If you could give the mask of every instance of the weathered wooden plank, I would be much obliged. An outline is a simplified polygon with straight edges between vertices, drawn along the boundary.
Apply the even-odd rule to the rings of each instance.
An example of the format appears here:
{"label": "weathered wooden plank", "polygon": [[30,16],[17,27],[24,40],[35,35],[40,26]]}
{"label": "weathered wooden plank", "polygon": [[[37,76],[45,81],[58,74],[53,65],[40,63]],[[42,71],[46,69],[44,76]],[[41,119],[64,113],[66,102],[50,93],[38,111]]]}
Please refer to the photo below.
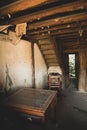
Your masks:
{"label": "weathered wooden plank", "polygon": [[[62,29],[58,30],[60,29],[56,29],[55,31],[51,31],[50,34],[53,35],[60,34],[58,35],[62,34],[75,32],[77,32],[81,29],[78,27],[74,28],[72,28]],[[38,35],[38,32],[33,32],[35,33],[30,33],[30,35]],[[84,30],[86,30],[87,28],[85,26]],[[46,33],[48,34],[48,32],[43,32]]]}
{"label": "weathered wooden plank", "polygon": [[[65,24],[63,26],[63,24],[56,26],[49,27],[47,28],[43,28],[37,29],[29,30],[29,34],[36,34],[37,32],[42,33],[54,31],[59,30],[70,29],[77,28],[75,27],[79,28],[77,27],[84,29],[85,29],[85,28],[87,25],[87,21],[80,21],[80,23],[77,22]],[[27,26],[27,31],[29,29]]]}
{"label": "weathered wooden plank", "polygon": [[14,13],[20,11],[22,11],[29,8],[34,7],[48,1],[49,0],[33,0],[35,1],[31,0],[19,0],[10,4],[0,8],[0,16],[2,16]]}
{"label": "weathered wooden plank", "polygon": [[43,51],[44,56],[46,54],[50,54],[51,55],[55,54],[55,50],[45,50],[47,51]]}
{"label": "weathered wooden plank", "polygon": [[54,45],[41,45],[40,48],[42,50],[50,50],[54,49]]}
{"label": "weathered wooden plank", "polygon": [[16,24],[23,22],[27,22],[35,20],[39,19],[37,18],[41,19],[45,17],[60,13],[63,13],[73,11],[85,9],[87,8],[87,2],[79,1],[75,2],[67,4],[66,4],[59,6],[47,9],[40,11],[30,14],[23,16],[22,16],[19,18],[14,19],[10,22],[13,24],[15,23]]}
{"label": "weathered wooden plank", "polygon": [[54,54],[49,55],[51,54],[45,54],[44,58],[45,56],[45,59],[55,59],[56,57],[56,55]]}
{"label": "weathered wooden plank", "polygon": [[47,34],[44,34],[40,35],[34,35],[32,36],[28,35],[29,39],[33,39],[40,40],[44,39],[44,40],[50,37],[51,36]]}
{"label": "weathered wooden plank", "polygon": [[68,40],[68,37],[80,36],[79,35],[76,31],[76,33],[74,32],[75,33],[70,33],[67,35],[66,33],[61,35],[61,34],[57,36],[62,39],[63,38],[67,38]]}
{"label": "weathered wooden plank", "polygon": [[[79,34],[76,34],[76,36],[74,35],[70,36],[69,34],[65,35],[64,34],[64,38],[61,34],[62,37],[60,37],[58,36],[61,40],[61,42],[67,44],[68,43],[72,43],[73,42],[74,43],[78,41],[82,38],[85,40],[86,38],[86,36],[84,36],[80,37]],[[56,37],[57,37],[57,36],[56,36]]]}
{"label": "weathered wooden plank", "polygon": [[47,45],[51,44],[51,43],[50,39],[43,39],[45,40],[42,39],[40,40],[38,40],[38,44],[41,45]]}
{"label": "weathered wooden plank", "polygon": [[63,53],[75,53],[79,52],[79,49],[68,49],[70,50],[67,49],[63,51],[65,52]]}
{"label": "weathered wooden plank", "polygon": [[74,35],[70,36],[72,35],[68,35],[66,36],[65,34],[64,38],[63,36],[59,38],[62,38],[63,41],[66,42],[73,42],[72,39],[74,40],[78,40],[76,39],[79,38],[79,34],[75,34],[77,35]]}
{"label": "weathered wooden plank", "polygon": [[47,63],[57,63],[58,62],[57,59],[58,58],[54,59],[47,59]]}
{"label": "weathered wooden plank", "polygon": [[59,66],[59,64],[57,63],[48,63],[48,66]]}
{"label": "weathered wooden plank", "polygon": [[87,13],[80,13],[78,14],[70,15],[62,17],[57,17],[53,19],[41,21],[39,22],[30,24],[29,28],[31,29],[38,28],[51,26],[56,25],[68,23],[72,22],[70,23],[75,22],[80,22],[78,21],[87,19]]}
{"label": "weathered wooden plank", "polygon": [[79,45],[80,44],[78,39],[76,42],[70,41],[72,42],[63,42],[63,44],[62,44],[64,47],[71,46]]}
{"label": "weathered wooden plank", "polygon": [[56,62],[54,61],[52,61],[48,62],[47,60],[47,64],[58,64],[56,60]]}
{"label": "weathered wooden plank", "polygon": [[87,45],[84,43],[82,44],[78,42],[76,43],[77,44],[73,43],[70,45],[68,44],[67,46],[67,44],[64,46],[63,47],[64,52],[68,53],[77,52],[81,50],[85,50],[85,47],[87,50]]}
{"label": "weathered wooden plank", "polygon": [[45,57],[45,59],[48,61],[53,60],[51,61],[56,60],[57,62],[57,58],[56,54],[54,58],[49,57],[51,58],[47,57],[49,58]]}
{"label": "weathered wooden plank", "polygon": [[[73,28],[77,27],[77,24],[75,23],[71,23],[73,24],[67,24],[56,26],[46,28],[42,29],[41,28],[36,30],[33,30],[29,31],[29,34],[36,34],[37,32],[41,33],[54,31],[59,30],[71,28]],[[29,29],[28,27],[27,29]]]}

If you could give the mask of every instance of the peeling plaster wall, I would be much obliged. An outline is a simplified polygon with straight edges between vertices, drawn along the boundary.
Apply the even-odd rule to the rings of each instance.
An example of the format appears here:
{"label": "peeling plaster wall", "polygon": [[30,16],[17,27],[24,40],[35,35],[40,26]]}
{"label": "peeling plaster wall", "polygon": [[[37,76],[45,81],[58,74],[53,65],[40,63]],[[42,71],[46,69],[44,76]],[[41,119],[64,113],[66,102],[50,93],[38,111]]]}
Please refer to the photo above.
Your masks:
{"label": "peeling plaster wall", "polygon": [[44,60],[38,47],[37,44],[34,44],[34,49],[35,53],[34,51],[35,65],[35,82],[36,88],[43,88],[47,87],[47,67]]}
{"label": "peeling plaster wall", "polygon": [[17,87],[27,86],[30,87],[32,86],[32,67],[31,50],[31,43],[27,41],[23,40],[20,40],[17,45],[14,45],[9,41],[8,36],[2,35],[0,37],[0,88],[2,87],[4,91],[6,88],[6,91],[12,88]]}

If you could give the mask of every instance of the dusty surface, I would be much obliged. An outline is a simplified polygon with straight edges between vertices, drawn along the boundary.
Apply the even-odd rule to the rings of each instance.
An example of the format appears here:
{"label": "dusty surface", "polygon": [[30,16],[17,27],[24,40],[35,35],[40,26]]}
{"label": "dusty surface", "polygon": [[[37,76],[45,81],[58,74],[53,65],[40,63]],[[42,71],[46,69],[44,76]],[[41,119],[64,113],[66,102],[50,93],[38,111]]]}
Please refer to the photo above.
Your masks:
{"label": "dusty surface", "polygon": [[[9,128],[9,129],[18,130],[31,130],[35,129],[42,130],[50,130],[48,129],[57,130],[87,130],[87,93],[82,93],[77,91],[73,83],[71,83],[71,85],[63,91],[62,96],[60,97],[58,97],[57,111],[56,114],[56,122],[55,122],[50,119],[48,119],[46,124],[42,125],[41,123],[36,121],[37,122],[31,122],[33,121],[26,120],[23,118],[21,118],[16,115],[14,116],[15,118],[10,114],[10,112],[7,112],[5,111],[0,118],[1,122],[0,120],[1,125],[0,126],[0,130],[3,130]],[[10,117],[9,118],[9,113],[10,115]]]}

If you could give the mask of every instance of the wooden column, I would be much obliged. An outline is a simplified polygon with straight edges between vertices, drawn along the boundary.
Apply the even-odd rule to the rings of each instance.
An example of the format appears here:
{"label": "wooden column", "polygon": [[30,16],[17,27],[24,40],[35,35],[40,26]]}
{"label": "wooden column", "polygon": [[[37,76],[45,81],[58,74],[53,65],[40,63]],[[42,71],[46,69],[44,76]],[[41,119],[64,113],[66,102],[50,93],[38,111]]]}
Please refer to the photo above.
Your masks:
{"label": "wooden column", "polygon": [[87,91],[87,54],[86,50],[81,50],[79,54],[80,64],[80,71],[79,84],[79,91]]}
{"label": "wooden column", "polygon": [[31,45],[32,55],[32,88],[35,88],[35,68],[34,55],[34,42],[31,41]]}
{"label": "wooden column", "polygon": [[69,61],[68,54],[64,54],[63,57],[63,61],[64,65],[63,63],[64,71],[64,82],[66,88],[68,86],[70,82],[69,77]]}

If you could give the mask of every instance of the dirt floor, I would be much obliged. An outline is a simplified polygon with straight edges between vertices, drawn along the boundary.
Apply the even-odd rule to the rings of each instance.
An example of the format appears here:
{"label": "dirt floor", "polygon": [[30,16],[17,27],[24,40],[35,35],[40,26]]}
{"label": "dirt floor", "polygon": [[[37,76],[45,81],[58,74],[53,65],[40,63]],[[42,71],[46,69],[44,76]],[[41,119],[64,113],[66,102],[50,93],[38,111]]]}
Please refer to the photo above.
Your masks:
{"label": "dirt floor", "polygon": [[56,118],[56,122],[49,118],[45,124],[42,124],[38,121],[34,122],[30,121],[27,119],[19,117],[18,116],[14,114],[14,119],[12,113],[10,111],[6,111],[6,110],[1,113],[0,120],[0,130],[8,130],[6,129],[13,130],[45,130],[50,130],[48,129],[55,130],[87,130],[87,93],[78,92],[76,89],[74,82],[71,82],[70,86],[62,91],[62,95],[58,97],[57,107]]}

